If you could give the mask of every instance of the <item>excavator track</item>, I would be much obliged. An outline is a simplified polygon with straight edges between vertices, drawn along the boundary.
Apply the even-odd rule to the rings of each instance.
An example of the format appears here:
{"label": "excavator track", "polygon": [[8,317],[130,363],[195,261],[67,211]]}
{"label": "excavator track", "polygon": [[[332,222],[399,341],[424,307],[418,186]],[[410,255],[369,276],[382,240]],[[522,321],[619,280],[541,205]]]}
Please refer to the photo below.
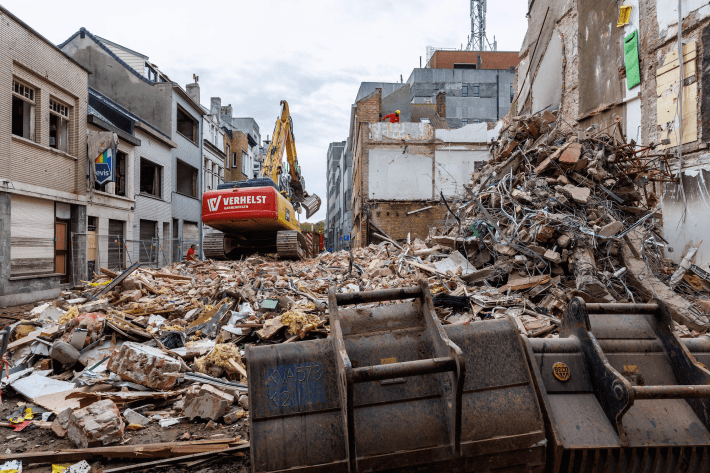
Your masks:
{"label": "excavator track", "polygon": [[203,235],[203,251],[206,258],[216,260],[227,260],[228,258],[225,252],[225,234],[220,232],[216,232]]}
{"label": "excavator track", "polygon": [[297,231],[279,231],[277,235],[277,252],[280,259],[304,259],[307,253],[307,245],[305,237],[303,234]]}

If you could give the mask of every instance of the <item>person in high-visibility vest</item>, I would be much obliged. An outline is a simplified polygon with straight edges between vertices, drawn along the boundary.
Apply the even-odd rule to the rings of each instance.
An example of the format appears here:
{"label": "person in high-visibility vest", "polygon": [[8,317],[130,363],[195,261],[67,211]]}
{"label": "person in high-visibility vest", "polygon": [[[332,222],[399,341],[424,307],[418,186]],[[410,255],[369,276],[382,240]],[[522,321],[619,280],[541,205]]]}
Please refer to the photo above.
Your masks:
{"label": "person in high-visibility vest", "polygon": [[389,118],[390,123],[399,123],[400,121],[400,111],[398,110],[395,112],[387,115],[383,117],[383,121],[387,121]]}

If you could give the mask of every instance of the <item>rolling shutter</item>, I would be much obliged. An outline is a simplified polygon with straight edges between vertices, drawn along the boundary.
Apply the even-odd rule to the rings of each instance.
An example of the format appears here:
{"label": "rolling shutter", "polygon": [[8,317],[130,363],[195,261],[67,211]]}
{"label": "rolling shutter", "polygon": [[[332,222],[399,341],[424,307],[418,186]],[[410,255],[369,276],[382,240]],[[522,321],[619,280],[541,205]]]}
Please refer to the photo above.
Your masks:
{"label": "rolling shutter", "polygon": [[53,201],[39,199],[13,194],[11,198],[11,223],[10,227],[11,241],[11,276],[23,276],[55,272],[55,250],[54,246],[55,228],[55,213]]}
{"label": "rolling shutter", "polygon": [[110,269],[123,269],[123,264],[124,260],[123,255],[124,225],[124,221],[113,220],[109,220],[108,254],[108,263]]}
{"label": "rolling shutter", "polygon": [[154,249],[153,244],[153,240],[157,235],[157,221],[140,220],[140,241],[139,243],[140,253],[139,261],[147,263],[153,263],[157,261],[157,253]]}

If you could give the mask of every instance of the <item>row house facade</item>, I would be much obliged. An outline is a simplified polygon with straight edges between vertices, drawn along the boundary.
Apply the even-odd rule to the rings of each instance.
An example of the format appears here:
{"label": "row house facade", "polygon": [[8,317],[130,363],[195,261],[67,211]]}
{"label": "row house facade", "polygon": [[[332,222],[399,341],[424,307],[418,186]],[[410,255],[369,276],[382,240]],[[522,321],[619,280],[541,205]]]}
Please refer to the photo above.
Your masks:
{"label": "row house facade", "polygon": [[201,244],[202,233],[201,218],[201,198],[203,191],[203,117],[206,113],[187,91],[174,82],[144,55],[95,35],[83,28],[59,46],[62,50],[91,72],[89,86],[103,96],[137,118],[135,136],[142,143],[134,151],[133,167],[135,214],[131,226],[125,229],[124,235],[127,245],[128,258],[159,266],[183,258],[190,244]]}
{"label": "row house facade", "polygon": [[224,181],[229,182],[241,181],[252,178],[259,177],[263,160],[261,149],[261,137],[259,127],[254,118],[233,118],[233,109],[231,105],[222,106],[220,97],[212,97],[210,111],[213,116],[219,116],[219,122],[224,133],[225,170]]}
{"label": "row house facade", "polygon": [[[0,99],[5,104],[0,111],[0,307],[59,297],[61,289],[88,277],[102,266],[120,270],[137,261],[157,267],[184,259],[190,244],[202,244],[201,204],[204,191],[217,188],[225,180],[245,180],[259,175],[262,151],[258,125],[252,118],[232,118],[232,109],[212,100],[210,109],[201,106],[197,80],[183,88],[168,77],[149,57],[82,28],[61,44],[56,46],[0,5]],[[90,166],[95,157],[87,154],[87,134],[94,132],[111,132],[119,138],[115,158],[116,181],[102,185],[94,183]]]}
{"label": "row house facade", "polygon": [[80,255],[71,255],[70,234],[86,232],[86,216],[88,199],[87,162],[87,103],[89,71],[0,5],[0,134],[0,307],[58,297],[63,284],[69,284],[72,272],[72,259],[82,271],[85,266]]}

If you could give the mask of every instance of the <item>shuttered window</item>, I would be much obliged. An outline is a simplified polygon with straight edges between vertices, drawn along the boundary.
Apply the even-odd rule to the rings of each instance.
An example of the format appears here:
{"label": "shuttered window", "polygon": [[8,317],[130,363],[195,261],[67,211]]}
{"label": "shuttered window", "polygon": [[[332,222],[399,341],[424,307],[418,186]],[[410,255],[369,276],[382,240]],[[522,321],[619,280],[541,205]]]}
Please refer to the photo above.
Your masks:
{"label": "shuttered window", "polygon": [[51,273],[55,272],[54,268],[55,260],[54,256],[55,218],[54,201],[38,199],[12,194],[11,199],[11,220],[10,230],[11,242],[11,276],[24,276]]}

